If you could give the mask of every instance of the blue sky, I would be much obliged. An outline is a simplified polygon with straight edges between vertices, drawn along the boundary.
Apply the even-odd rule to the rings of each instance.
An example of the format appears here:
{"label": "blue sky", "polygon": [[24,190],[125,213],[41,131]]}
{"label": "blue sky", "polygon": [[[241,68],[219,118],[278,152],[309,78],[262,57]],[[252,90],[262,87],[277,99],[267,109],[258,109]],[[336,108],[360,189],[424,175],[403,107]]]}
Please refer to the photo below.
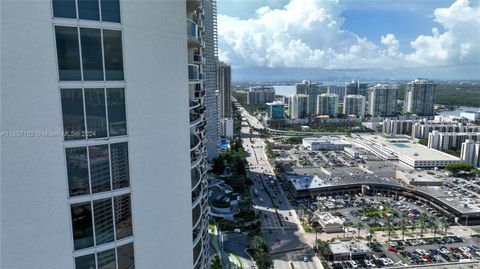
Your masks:
{"label": "blue sky", "polygon": [[[362,76],[403,77],[419,76],[423,74],[434,76],[436,68],[440,77],[444,78],[445,74],[449,74],[448,79],[480,79],[480,52],[480,15],[479,2],[474,0],[407,0],[401,1],[379,0],[218,0],[220,58],[234,65],[234,79],[248,80],[250,75],[254,79],[260,79],[262,68],[267,76],[282,68],[302,70],[307,68],[309,73],[316,70],[324,76],[338,76],[342,70],[349,70],[348,74],[354,73]],[[256,70],[254,74],[248,74],[249,67]],[[238,72],[235,76],[235,66]]]}

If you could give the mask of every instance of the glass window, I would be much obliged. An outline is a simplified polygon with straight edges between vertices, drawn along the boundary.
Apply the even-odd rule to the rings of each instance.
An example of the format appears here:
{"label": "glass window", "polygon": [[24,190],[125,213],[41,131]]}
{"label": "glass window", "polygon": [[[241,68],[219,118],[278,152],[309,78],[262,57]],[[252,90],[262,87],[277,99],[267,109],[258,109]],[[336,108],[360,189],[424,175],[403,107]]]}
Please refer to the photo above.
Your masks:
{"label": "glass window", "polygon": [[89,148],[90,169],[90,173],[92,188],[92,193],[95,193],[104,191],[108,191],[111,189],[110,184],[110,169],[109,162],[108,145],[98,145],[96,146],[90,146]]}
{"label": "glass window", "polygon": [[87,128],[87,132],[88,138],[107,137],[106,119],[105,100],[105,96],[104,89],[85,89],[85,104],[86,112]]}
{"label": "glass window", "polygon": [[99,20],[99,4],[98,0],[78,0],[79,19],[92,20]]}
{"label": "glass window", "polygon": [[75,258],[75,269],[94,269],[96,268],[95,261],[95,254],[91,254],[87,255],[78,257]]}
{"label": "glass window", "polygon": [[70,196],[75,196],[89,194],[90,192],[89,186],[88,169],[87,154],[86,147],[79,147],[75,148],[67,148],[66,151],[67,171],[68,177],[69,192]]}
{"label": "glass window", "polygon": [[110,145],[110,152],[112,176],[112,181],[113,189],[117,189],[122,188],[129,187],[129,172],[128,149],[128,145],[125,141],[125,143],[118,143]]}
{"label": "glass window", "polygon": [[126,195],[118,196],[114,197],[115,219],[116,232],[117,240],[127,237],[132,235],[132,228],[131,209],[130,194],[124,194]]}
{"label": "glass window", "polygon": [[71,205],[72,224],[74,243],[74,249],[76,250],[85,248],[90,247],[94,245],[93,230],[92,221],[91,206],[89,202]]}
{"label": "glass window", "polygon": [[101,0],[102,21],[116,22],[120,22],[120,11],[119,0]]}
{"label": "glass window", "polygon": [[75,0],[52,0],[54,17],[67,18],[76,18],[76,11]]}
{"label": "glass window", "polygon": [[114,241],[113,215],[112,210],[112,202],[111,198],[106,198],[108,199],[97,200],[93,202],[95,227],[96,245],[98,245]]}
{"label": "glass window", "polygon": [[124,88],[112,88],[107,90],[108,117],[109,131],[109,135],[111,136],[126,135],[127,132],[126,125],[125,97]]}
{"label": "glass window", "polygon": [[105,63],[105,70],[106,80],[124,80],[123,67],[122,44],[121,32],[112,30],[103,30],[104,53]]}
{"label": "glass window", "polygon": [[84,117],[83,100],[82,89],[61,89],[62,109],[63,120],[64,134],[64,140],[72,140],[85,138],[85,126]]}
{"label": "glass window", "polygon": [[82,53],[83,77],[84,80],[103,80],[103,71],[101,39],[101,34],[100,29],[80,28],[81,47]]}
{"label": "glass window", "polygon": [[62,81],[66,81],[81,80],[80,63],[80,59],[78,37],[78,32],[77,28],[71,27],[55,26],[56,43],[57,49],[57,54],[59,73],[59,79]]}
{"label": "glass window", "polygon": [[118,264],[118,269],[133,269],[135,268],[134,261],[134,248],[133,243],[129,243],[124,245],[117,248]]}
{"label": "glass window", "polygon": [[98,269],[116,269],[116,264],[115,249],[110,249],[108,250],[107,250],[100,252],[97,253],[98,267]]}

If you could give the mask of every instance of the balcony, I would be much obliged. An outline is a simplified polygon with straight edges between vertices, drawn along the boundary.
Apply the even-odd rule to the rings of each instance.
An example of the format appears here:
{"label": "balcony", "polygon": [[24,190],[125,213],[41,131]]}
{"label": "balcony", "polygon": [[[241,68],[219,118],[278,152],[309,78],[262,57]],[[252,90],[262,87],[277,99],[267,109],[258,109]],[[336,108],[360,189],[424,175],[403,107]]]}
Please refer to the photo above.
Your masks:
{"label": "balcony", "polygon": [[190,137],[190,149],[193,150],[197,149],[198,148],[202,141],[197,135],[191,134]]}
{"label": "balcony", "polygon": [[201,122],[203,113],[204,113],[204,106],[198,105],[200,106],[196,106],[190,109],[190,125],[193,126]]}
{"label": "balcony", "polygon": [[205,65],[206,62],[205,57],[199,54],[193,54],[193,62],[196,64],[201,64]]}
{"label": "balcony", "polygon": [[202,9],[202,5],[201,0],[187,0],[187,11],[192,12],[196,10],[200,10]]}
{"label": "balcony", "polygon": [[188,67],[188,73],[189,81],[198,81],[201,79],[200,68],[198,65],[194,64],[189,64]]}
{"label": "balcony", "polygon": [[191,151],[191,166],[192,168],[197,166],[204,158],[204,151],[203,147],[201,147]]}
{"label": "balcony", "polygon": [[199,168],[193,168],[191,171],[191,185],[192,189],[196,188],[200,181],[201,181],[202,177],[202,173],[201,173]]}
{"label": "balcony", "polygon": [[187,19],[187,28],[188,44],[193,46],[200,47],[204,47],[204,42],[201,38],[199,32],[199,28],[196,22],[192,21],[194,20]]}

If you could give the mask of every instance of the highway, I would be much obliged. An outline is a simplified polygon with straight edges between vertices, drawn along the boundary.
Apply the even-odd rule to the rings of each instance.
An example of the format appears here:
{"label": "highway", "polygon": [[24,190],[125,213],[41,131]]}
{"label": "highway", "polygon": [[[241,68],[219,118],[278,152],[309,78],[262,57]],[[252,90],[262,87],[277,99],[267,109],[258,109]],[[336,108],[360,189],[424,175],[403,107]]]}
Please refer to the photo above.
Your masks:
{"label": "highway", "polygon": [[239,107],[242,117],[247,121],[242,121],[241,136],[244,147],[246,151],[246,157],[249,167],[248,175],[254,183],[251,189],[254,202],[254,207],[259,214],[262,226],[262,231],[269,247],[274,263],[274,269],[292,269],[290,263],[294,264],[295,268],[304,269],[323,269],[323,267],[304,237],[302,228],[294,210],[291,207],[288,200],[274,175],[273,169],[268,160],[265,151],[265,144],[259,133],[254,131],[250,135],[250,128],[249,124],[257,128],[261,125],[256,118],[252,116],[241,107]]}

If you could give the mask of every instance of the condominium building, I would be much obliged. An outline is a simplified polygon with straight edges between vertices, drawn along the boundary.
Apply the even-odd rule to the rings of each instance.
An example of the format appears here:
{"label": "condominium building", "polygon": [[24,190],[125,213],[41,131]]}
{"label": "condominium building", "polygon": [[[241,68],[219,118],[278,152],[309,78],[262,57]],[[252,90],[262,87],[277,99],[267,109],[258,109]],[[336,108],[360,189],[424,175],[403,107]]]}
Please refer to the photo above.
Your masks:
{"label": "condominium building", "polygon": [[414,120],[393,119],[385,119],[383,122],[382,131],[383,133],[388,134],[396,135],[397,134],[406,134],[410,135],[412,131],[412,127],[415,122]]}
{"label": "condominium building", "polygon": [[232,117],[231,92],[231,66],[222,62],[218,62],[217,70],[218,76],[219,97],[220,113],[219,118],[228,118]]}
{"label": "condominium building", "polygon": [[267,105],[267,114],[270,119],[278,120],[279,119],[284,119],[285,109],[285,103],[282,101],[275,101],[273,102],[265,104]]}
{"label": "condominium building", "polygon": [[317,96],[317,101],[316,114],[319,115],[327,115],[332,117],[336,117],[338,113],[338,103],[339,99],[338,95],[334,94],[322,94]]}
{"label": "condominium building", "polygon": [[475,167],[480,167],[480,142],[468,139],[466,141],[462,143],[461,148],[461,160],[468,163],[472,164]]}
{"label": "condominium building", "polygon": [[353,81],[345,83],[345,91],[344,98],[348,95],[361,95],[366,97],[367,96],[368,84],[366,83],[361,83],[358,81]]}
{"label": "condominium building", "polygon": [[310,82],[310,81],[305,80],[301,82],[303,83],[297,83],[296,86],[296,94],[303,94],[308,95],[309,99],[309,108],[308,113],[311,114],[315,113],[316,109],[317,96],[320,94],[320,86],[319,84]]}
{"label": "condominium building", "polygon": [[395,116],[397,109],[397,96],[398,86],[394,85],[382,84],[377,84],[376,86],[369,88],[368,97],[369,102],[368,107],[368,112],[371,116],[376,117],[388,117]]}
{"label": "condominium building", "polygon": [[272,102],[275,98],[275,90],[273,86],[253,86],[255,87],[250,87],[248,92],[247,93],[247,104],[250,105],[265,105],[265,103]]}
{"label": "condominium building", "polygon": [[475,141],[480,141],[480,133],[443,133],[438,131],[434,131],[428,134],[428,147],[439,150],[457,149],[461,148],[462,143],[469,139]]}
{"label": "condominium building", "polygon": [[339,101],[339,102],[343,102],[345,94],[345,90],[346,90],[345,86],[332,85],[327,87],[327,93],[330,94],[334,94],[338,95]]}
{"label": "condominium building", "polygon": [[480,132],[480,126],[476,125],[467,125],[460,122],[451,122],[445,123],[447,122],[425,121],[417,122],[413,123],[411,134],[412,138],[417,138],[419,139],[428,137],[428,134],[434,131],[438,131],[444,133],[475,133]]}
{"label": "condominium building", "polygon": [[202,38],[204,9],[212,5],[211,1],[64,1],[41,0],[37,1],[1,1],[1,66],[2,90],[1,182],[0,268],[16,269],[33,268],[64,269],[119,268],[167,268],[171,269],[208,268],[209,241],[207,227],[208,216],[204,140],[203,66],[194,55],[202,57],[206,45]]}
{"label": "condominium building", "polygon": [[434,116],[435,92],[436,84],[430,80],[424,79],[416,79],[406,84],[404,107],[404,112],[407,113],[415,114],[419,116]]}
{"label": "condominium building", "polygon": [[221,118],[220,123],[221,128],[220,132],[222,137],[233,138],[234,132],[234,120],[231,118]]}
{"label": "condominium building", "polygon": [[291,119],[299,119],[306,118],[309,114],[309,96],[305,94],[295,94],[297,95],[292,95],[289,100],[289,115]]}
{"label": "condominium building", "polygon": [[347,95],[344,100],[343,109],[343,114],[350,116],[355,116],[361,118],[365,117],[365,111],[366,101],[364,96],[360,95]]}

